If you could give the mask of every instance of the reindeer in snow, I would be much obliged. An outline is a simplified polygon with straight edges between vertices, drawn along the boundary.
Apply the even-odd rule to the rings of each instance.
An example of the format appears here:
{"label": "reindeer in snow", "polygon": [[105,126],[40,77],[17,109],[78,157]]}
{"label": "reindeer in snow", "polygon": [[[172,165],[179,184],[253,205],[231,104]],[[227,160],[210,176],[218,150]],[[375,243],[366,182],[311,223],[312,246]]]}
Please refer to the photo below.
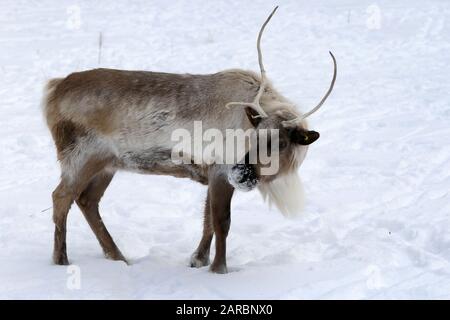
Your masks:
{"label": "reindeer in snow", "polygon": [[[297,171],[304,159],[309,145],[319,138],[319,133],[308,130],[305,119],[321,107],[332,91],[336,78],[337,70],[336,61],[333,55],[334,73],[329,89],[318,105],[305,114],[299,113],[291,102],[276,91],[267,79],[263,64],[260,43],[264,29],[277,9],[276,7],[260,29],[257,41],[260,76],[253,72],[239,69],[229,70],[207,75],[173,74],[156,72],[97,69],[73,73],[64,78],[51,79],[47,84],[43,107],[46,120],[56,146],[57,156],[61,166],[61,179],[53,194],[53,218],[55,225],[53,259],[55,264],[65,265],[69,263],[66,251],[66,223],[69,210],[74,201],[78,205],[108,258],[127,262],[107,230],[99,214],[99,202],[117,170],[122,170],[192,179],[208,187],[204,212],[203,234],[200,243],[191,258],[191,267],[208,266],[211,242],[215,234],[215,256],[210,268],[211,272],[226,273],[226,240],[230,225],[230,204],[235,189],[252,189],[257,187],[268,201],[275,204],[281,211],[288,214],[299,209],[301,190]],[[173,132],[180,128],[192,132],[195,121],[201,121],[203,128],[214,128],[222,132],[229,129],[254,130],[257,137],[264,129],[277,131],[277,139],[256,139],[252,149],[276,145],[277,171],[270,174],[262,174],[266,164],[261,163],[258,156],[250,163],[248,147],[244,158],[232,164],[227,163],[194,161],[194,154],[183,153],[183,159],[189,158],[193,161],[173,161],[173,149],[176,143],[171,137]]]}

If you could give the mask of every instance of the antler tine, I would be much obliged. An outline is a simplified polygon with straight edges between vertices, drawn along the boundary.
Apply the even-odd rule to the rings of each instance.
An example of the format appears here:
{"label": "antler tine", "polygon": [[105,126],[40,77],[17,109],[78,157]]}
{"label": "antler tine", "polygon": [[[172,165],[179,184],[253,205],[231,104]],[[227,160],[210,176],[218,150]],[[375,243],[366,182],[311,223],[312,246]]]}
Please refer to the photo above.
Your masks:
{"label": "antler tine", "polygon": [[329,54],[331,55],[333,61],[334,71],[332,80],[329,88],[324,96],[318,104],[312,109],[311,110],[300,117],[291,120],[285,121],[284,120],[283,124],[287,125],[291,124],[289,125],[295,124],[305,119],[317,111],[324,103],[327,99],[331,93],[334,87],[335,82],[337,77],[337,65],[336,60],[334,56],[330,50]]}
{"label": "antler tine", "polygon": [[262,56],[261,46],[260,45],[263,32],[266,26],[278,8],[277,5],[263,24],[259,32],[257,40],[257,45],[258,59],[261,75],[261,81],[259,89],[257,94],[254,99],[253,103],[237,102],[230,102],[226,104],[226,108],[230,108],[232,106],[245,106],[250,107],[259,113],[259,117],[268,117],[268,116],[261,106],[259,101],[265,89],[266,83],[267,82],[266,78],[266,74],[263,63]]}

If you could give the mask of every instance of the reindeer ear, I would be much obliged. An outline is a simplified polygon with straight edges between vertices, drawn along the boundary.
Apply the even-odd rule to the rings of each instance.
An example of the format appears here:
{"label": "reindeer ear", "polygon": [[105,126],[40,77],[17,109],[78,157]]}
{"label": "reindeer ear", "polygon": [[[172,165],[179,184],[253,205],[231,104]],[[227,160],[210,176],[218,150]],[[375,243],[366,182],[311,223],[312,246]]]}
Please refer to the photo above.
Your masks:
{"label": "reindeer ear", "polygon": [[314,142],[318,139],[320,135],[318,132],[314,131],[309,131],[301,129],[293,129],[291,133],[291,141],[298,144],[303,145],[308,145]]}
{"label": "reindeer ear", "polygon": [[246,107],[245,110],[247,116],[250,122],[255,128],[258,126],[262,119],[260,115],[253,109],[249,107]]}

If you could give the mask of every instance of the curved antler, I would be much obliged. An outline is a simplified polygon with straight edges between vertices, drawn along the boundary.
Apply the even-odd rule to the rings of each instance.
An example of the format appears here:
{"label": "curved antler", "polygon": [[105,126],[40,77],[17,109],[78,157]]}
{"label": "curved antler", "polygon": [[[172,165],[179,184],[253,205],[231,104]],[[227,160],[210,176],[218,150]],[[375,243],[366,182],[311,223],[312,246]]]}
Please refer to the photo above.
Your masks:
{"label": "curved antler", "polygon": [[252,103],[242,102],[231,102],[227,103],[225,107],[229,108],[232,106],[244,106],[249,107],[255,110],[259,115],[259,117],[267,117],[267,115],[261,106],[259,101],[265,89],[266,82],[267,82],[266,78],[266,74],[263,63],[262,58],[262,54],[260,44],[262,35],[265,28],[268,23],[278,8],[277,5],[272,12],[268,17],[262,26],[260,30],[258,35],[257,42],[258,60],[261,74],[261,81],[259,90]]}
{"label": "curved antler", "polygon": [[329,88],[324,96],[321,100],[318,105],[317,105],[312,109],[311,110],[300,117],[290,120],[285,121],[284,120],[283,125],[292,125],[297,123],[305,119],[317,111],[324,103],[333,90],[337,75],[337,65],[336,60],[334,56],[330,50],[329,54],[331,55],[333,61],[334,69],[333,77]]}

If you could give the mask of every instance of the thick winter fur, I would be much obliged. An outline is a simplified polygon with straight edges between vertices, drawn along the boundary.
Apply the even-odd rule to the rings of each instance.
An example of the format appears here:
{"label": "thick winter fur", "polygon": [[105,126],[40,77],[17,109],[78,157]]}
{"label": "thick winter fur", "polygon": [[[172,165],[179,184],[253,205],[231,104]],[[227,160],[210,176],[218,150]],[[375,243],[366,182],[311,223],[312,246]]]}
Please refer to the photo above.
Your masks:
{"label": "thick winter fur", "polygon": [[[229,166],[214,164],[176,164],[170,160],[170,151],[175,143],[171,139],[172,131],[183,127],[192,133],[194,121],[202,121],[203,129],[216,128],[225,133],[226,129],[248,129],[254,127],[244,108],[224,108],[229,101],[252,102],[260,86],[260,77],[252,72],[240,70],[230,70],[208,75],[174,74],[138,71],[126,71],[107,69],[97,69],[72,74],[65,78],[50,80],[46,88],[44,103],[44,114],[56,145],[57,155],[61,165],[61,182],[53,194],[54,203],[55,239],[54,261],[59,264],[68,264],[65,242],[67,212],[74,201],[80,206],[106,254],[114,259],[124,259],[101,221],[98,211],[98,201],[117,170],[127,170],[144,173],[169,175],[188,178],[209,186],[208,198],[205,210],[205,234],[193,259],[195,266],[207,264],[212,234],[216,233],[216,257],[211,267],[213,272],[226,272],[225,253],[225,240],[229,225],[229,205],[234,189],[227,181]],[[269,177],[260,177],[260,191],[284,213],[297,210],[294,199],[299,200],[297,174],[297,169],[303,160],[307,147],[289,143],[288,147],[280,152],[281,161],[279,173]],[[299,117],[298,112],[268,84],[261,99],[261,105],[269,116],[258,124],[260,128],[282,128],[281,122]],[[83,199],[90,199],[89,206],[84,205]],[[306,123],[300,124],[301,129],[306,129]]]}
{"label": "thick winter fur", "polygon": [[274,205],[282,214],[288,217],[292,217],[303,211],[304,201],[304,192],[300,177],[296,172],[289,172],[291,173],[284,174],[278,177],[269,183],[264,183],[259,185],[258,188],[264,198],[270,206]]}
{"label": "thick winter fur", "polygon": [[[89,71],[74,73],[63,79],[54,79],[48,82],[44,110],[48,125],[54,138],[63,172],[70,179],[89,157],[99,155],[113,158],[110,169],[121,169],[137,171],[151,171],[155,174],[171,174],[162,168],[166,166],[169,171],[174,166],[168,158],[160,159],[162,163],[140,170],[145,157],[154,162],[163,150],[171,150],[175,143],[170,139],[173,129],[184,128],[192,131],[193,121],[202,121],[203,129],[216,128],[225,132],[225,129],[248,129],[252,127],[243,108],[225,109],[224,105],[230,101],[251,101],[259,88],[259,78],[255,73],[241,70],[231,70],[209,75],[185,75],[136,71],[125,71],[105,69],[97,69]],[[283,119],[291,119],[299,115],[294,108],[279,105],[289,102],[274,90],[269,83],[261,100],[262,105],[268,114],[277,114],[275,121],[280,122],[280,115],[284,114]],[[201,180],[200,175],[204,177],[207,167],[201,165],[194,168],[186,169],[186,176]],[[293,158],[292,171],[298,166],[297,160]],[[179,177],[179,170],[174,170],[174,175]]]}

